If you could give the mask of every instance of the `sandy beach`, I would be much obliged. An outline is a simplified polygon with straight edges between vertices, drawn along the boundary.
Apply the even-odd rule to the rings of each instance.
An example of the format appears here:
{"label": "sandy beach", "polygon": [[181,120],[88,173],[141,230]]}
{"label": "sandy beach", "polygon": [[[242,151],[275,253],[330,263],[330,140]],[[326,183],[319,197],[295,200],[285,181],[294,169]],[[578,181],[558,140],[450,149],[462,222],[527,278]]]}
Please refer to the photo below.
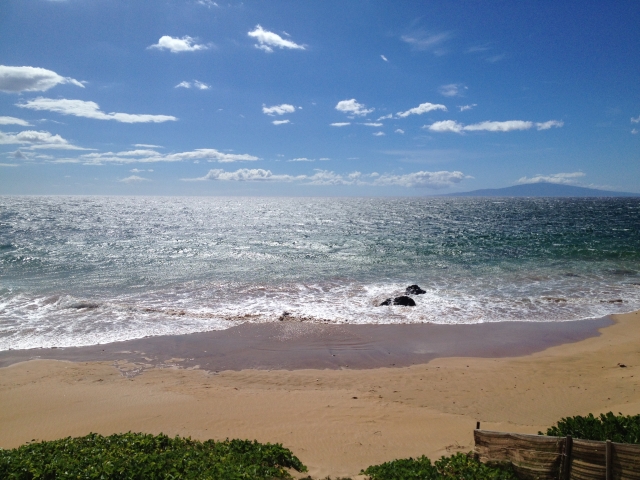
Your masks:
{"label": "sandy beach", "polygon": [[[431,457],[472,449],[472,432],[478,420],[484,429],[537,433],[564,416],[611,411],[634,415],[640,411],[639,367],[640,363],[640,312],[636,312],[558,329],[505,327],[506,335],[482,326],[464,331],[430,329],[431,344],[442,347],[416,351],[416,331],[395,326],[362,334],[358,330],[302,332],[295,325],[289,328],[294,349],[278,349],[273,338],[260,355],[251,357],[238,351],[222,355],[178,356],[179,348],[209,350],[222,340],[204,336],[176,339],[143,339],[125,349],[120,345],[46,352],[45,358],[29,360],[35,352],[2,352],[0,375],[0,448],[11,448],[36,438],[42,440],[98,432],[104,434],[126,431],[175,434],[202,439],[246,438],[281,443],[292,450],[309,468],[312,477],[357,475],[361,468],[393,459],[425,454]],[[237,329],[236,345],[253,352],[251,335]],[[351,338],[339,345],[336,338]]]}

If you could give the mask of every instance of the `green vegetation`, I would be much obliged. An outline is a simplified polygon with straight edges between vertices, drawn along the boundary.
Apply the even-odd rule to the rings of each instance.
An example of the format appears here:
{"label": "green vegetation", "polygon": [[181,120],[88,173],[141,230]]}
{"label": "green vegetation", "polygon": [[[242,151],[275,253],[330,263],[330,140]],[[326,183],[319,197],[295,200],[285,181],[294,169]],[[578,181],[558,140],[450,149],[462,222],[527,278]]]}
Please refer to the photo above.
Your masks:
{"label": "green vegetation", "polygon": [[[578,416],[563,418],[556,425],[551,427],[547,430],[546,435],[551,436],[565,436],[570,435],[575,438],[589,440],[603,441],[610,440],[614,442],[636,444],[640,443],[640,415],[631,416],[615,415],[611,412],[596,417],[592,414],[585,416]],[[540,431],[539,435],[544,435]]]}
{"label": "green vegetation", "polygon": [[515,480],[516,478],[510,466],[496,465],[486,465],[476,460],[471,453],[467,454],[458,453],[449,457],[442,457],[432,465],[430,460],[425,456],[415,459],[408,459],[396,460],[379,465],[369,467],[360,473],[370,476],[372,480],[484,480]]}
{"label": "green vegetation", "polygon": [[291,478],[286,468],[291,468],[300,472],[306,471],[306,467],[287,449],[278,444],[261,444],[255,441],[229,440],[218,442],[211,440],[203,442],[179,437],[171,438],[162,434],[156,436],[131,432],[124,434],[117,434],[106,437],[94,433],[83,437],[31,443],[12,450],[0,450],[0,478],[14,480],[95,479],[128,480],[247,479]]}

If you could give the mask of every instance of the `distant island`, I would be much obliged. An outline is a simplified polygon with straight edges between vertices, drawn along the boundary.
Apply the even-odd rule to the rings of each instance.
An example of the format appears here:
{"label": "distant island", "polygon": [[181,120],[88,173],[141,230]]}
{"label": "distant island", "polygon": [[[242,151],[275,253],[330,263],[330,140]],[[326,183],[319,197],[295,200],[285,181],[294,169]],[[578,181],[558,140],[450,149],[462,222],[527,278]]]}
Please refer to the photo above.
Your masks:
{"label": "distant island", "polygon": [[544,182],[540,182],[495,189],[481,189],[467,192],[451,193],[440,196],[489,197],[640,197],[640,193],[635,193],[611,191],[581,187]]}

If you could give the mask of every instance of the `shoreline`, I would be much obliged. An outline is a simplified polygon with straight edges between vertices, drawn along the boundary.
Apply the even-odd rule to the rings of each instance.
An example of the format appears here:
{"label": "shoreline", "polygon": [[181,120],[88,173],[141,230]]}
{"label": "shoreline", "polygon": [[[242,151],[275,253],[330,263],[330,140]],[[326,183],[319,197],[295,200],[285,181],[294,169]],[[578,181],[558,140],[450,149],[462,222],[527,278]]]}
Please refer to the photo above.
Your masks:
{"label": "shoreline", "polygon": [[[556,332],[548,332],[549,346],[536,350],[530,332],[517,328],[532,350],[516,356],[493,356],[487,347],[484,356],[439,356],[424,363],[396,367],[280,370],[254,369],[209,371],[192,367],[176,358],[168,364],[137,364],[122,350],[119,359],[67,361],[44,359],[18,362],[0,370],[0,448],[11,448],[35,439],[49,439],[85,435],[91,431],[103,434],[130,431],[188,436],[199,439],[245,438],[285,445],[304,462],[313,478],[357,475],[361,468],[398,458],[426,455],[435,461],[439,456],[472,450],[475,421],[480,421],[483,429],[530,433],[548,428],[562,417],[612,411],[630,415],[640,413],[640,312],[613,316],[599,327],[574,335],[574,342],[563,342]],[[470,330],[465,336],[478,343],[497,339]],[[417,340],[407,333],[397,344],[407,339],[407,351]],[[430,339],[455,354],[435,334]],[[523,337],[511,337],[515,346]],[[308,343],[309,333],[299,336]]]}
{"label": "shoreline", "polygon": [[598,335],[600,329],[613,324],[611,317],[563,322],[503,322],[455,325],[429,324],[382,324],[374,325],[322,324],[291,321],[274,323],[245,323],[228,329],[190,334],[158,336],[82,347],[52,348],[0,351],[0,368],[16,363],[36,359],[65,360],[77,362],[122,360],[139,365],[141,369],[170,365],[214,371],[255,369],[278,370],[404,367],[427,363],[436,358],[460,356],[486,358],[514,357],[531,354],[560,344],[577,342]]}

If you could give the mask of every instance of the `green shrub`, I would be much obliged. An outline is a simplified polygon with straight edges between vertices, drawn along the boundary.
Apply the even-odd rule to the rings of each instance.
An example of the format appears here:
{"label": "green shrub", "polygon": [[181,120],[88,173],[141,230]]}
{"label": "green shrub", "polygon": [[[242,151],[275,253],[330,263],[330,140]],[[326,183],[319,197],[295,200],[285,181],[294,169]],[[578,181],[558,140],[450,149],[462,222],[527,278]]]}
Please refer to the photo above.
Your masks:
{"label": "green shrub", "polygon": [[[586,417],[578,416],[563,418],[556,425],[551,427],[547,430],[546,435],[551,436],[565,436],[570,435],[575,438],[589,440],[605,441],[609,440],[620,443],[629,443],[636,444],[640,443],[640,415],[631,416],[615,415],[611,412],[596,417],[592,414],[587,415]],[[544,435],[540,431],[539,435]]]}
{"label": "green shrub", "polygon": [[291,478],[285,468],[291,468],[297,471],[306,471],[306,467],[287,449],[278,444],[262,444],[245,440],[229,440],[218,442],[211,440],[203,442],[179,437],[171,438],[162,434],[156,436],[131,432],[124,434],[117,434],[106,437],[94,433],[81,437],[31,443],[9,450],[0,450],[0,478],[16,480],[93,479],[123,480],[206,479],[256,479]]}
{"label": "green shrub", "polygon": [[430,460],[425,456],[415,459],[411,458],[391,461],[383,464],[369,467],[361,472],[374,480],[509,480],[515,480],[515,476],[510,467],[502,466],[488,466],[475,459],[471,453],[467,454],[458,453],[449,457],[442,457],[432,465]]}

